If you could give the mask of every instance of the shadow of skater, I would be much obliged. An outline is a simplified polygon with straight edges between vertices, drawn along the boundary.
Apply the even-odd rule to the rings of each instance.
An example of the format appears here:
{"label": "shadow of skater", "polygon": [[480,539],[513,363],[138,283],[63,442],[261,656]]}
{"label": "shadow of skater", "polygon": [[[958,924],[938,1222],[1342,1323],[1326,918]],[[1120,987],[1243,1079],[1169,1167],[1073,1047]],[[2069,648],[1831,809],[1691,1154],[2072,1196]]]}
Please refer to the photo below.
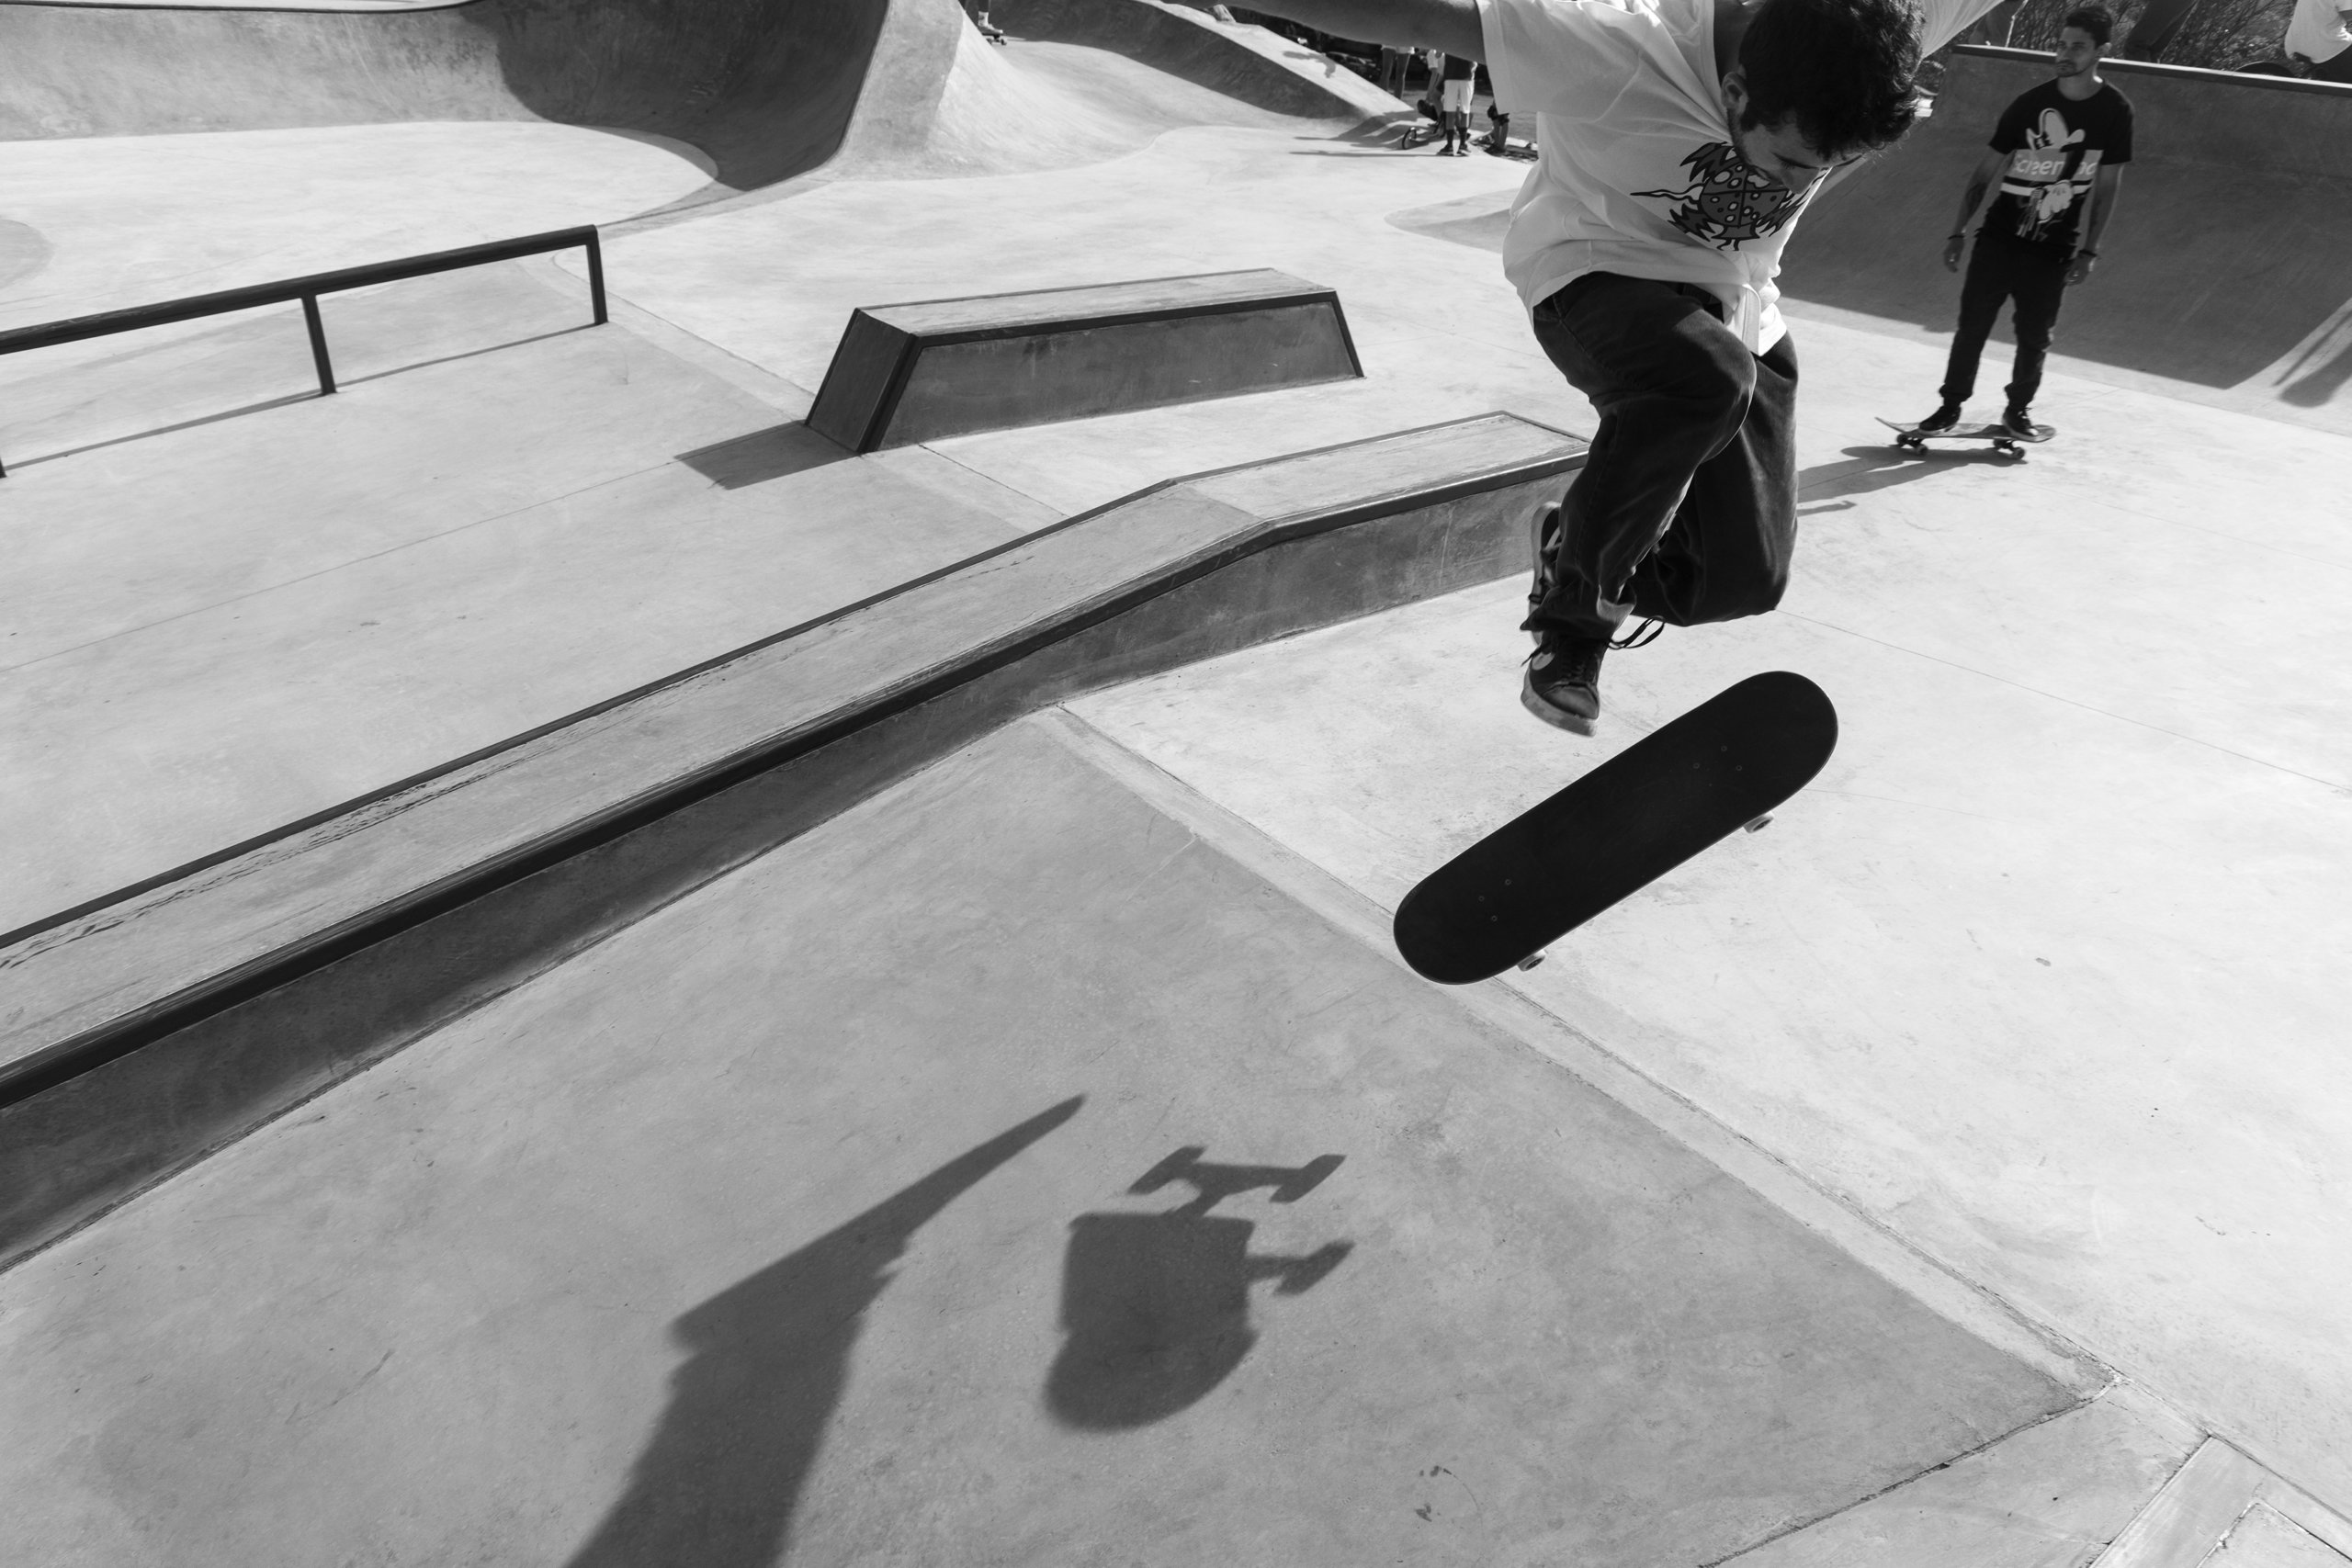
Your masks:
{"label": "shadow of skater", "polygon": [[2333,356],[2310,369],[2301,371],[2278,396],[2283,400],[2299,407],[2314,408],[2325,406],[2352,378],[2352,334],[2347,334],[2347,341]]}
{"label": "shadow of skater", "polygon": [[955,1199],[1077,1112],[1084,1097],[1074,1097],[965,1153],[879,1204],[683,1314],[671,1328],[692,1355],[673,1375],[671,1399],[622,1495],[571,1562],[571,1568],[770,1568],[784,1553],[801,1489],[843,1387],[848,1358],[860,1334],[863,1314],[890,1282],[893,1266],[914,1234]]}
{"label": "shadow of skater", "polygon": [[1339,1167],[1341,1156],[1326,1155],[1299,1168],[1203,1163],[1203,1148],[1182,1147],[1131,1187],[1141,1194],[1179,1179],[1195,1186],[1197,1197],[1180,1209],[1158,1213],[1091,1213],[1073,1220],[1066,1257],[1062,1310],[1064,1342],[1048,1376],[1046,1399],[1053,1415],[1068,1426],[1091,1429],[1126,1429],[1163,1418],[1197,1402],[1238,1367],[1257,1340],[1250,1317],[1249,1285],[1272,1278],[1280,1294],[1302,1294],[1329,1275],[1351,1252],[1351,1243],[1331,1242],[1303,1257],[1250,1256],[1250,1222],[1206,1213],[1221,1199],[1260,1187],[1273,1187],[1272,1201],[1295,1202]]}
{"label": "shadow of skater", "polygon": [[[1988,441],[1980,449],[1938,447],[1921,455],[1900,451],[1890,446],[1859,446],[1842,449],[1845,461],[1821,464],[1802,471],[1797,479],[1801,507],[1825,511],[1850,509],[1829,504],[1945,473],[1951,468],[1975,461],[2004,467],[2016,460],[1993,450]],[[1935,462],[1922,462],[1923,457],[1933,457]]]}

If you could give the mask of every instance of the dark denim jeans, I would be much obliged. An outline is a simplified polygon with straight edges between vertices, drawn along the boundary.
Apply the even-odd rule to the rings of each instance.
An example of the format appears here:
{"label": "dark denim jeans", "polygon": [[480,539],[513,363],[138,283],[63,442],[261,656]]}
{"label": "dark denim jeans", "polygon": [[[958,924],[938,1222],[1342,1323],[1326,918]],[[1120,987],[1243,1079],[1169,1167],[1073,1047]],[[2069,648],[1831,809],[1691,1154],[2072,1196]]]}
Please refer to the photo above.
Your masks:
{"label": "dark denim jeans", "polygon": [[2021,408],[2030,404],[2041,384],[2044,362],[2063,301],[2068,258],[2044,246],[2023,243],[1981,233],[1974,242],[1964,280],[1959,319],[1940,395],[1947,402],[1964,403],[1973,393],[1981,355],[2005,300],[2015,299],[2012,321],[2017,344],[2011,381],[2006,389],[2009,407]]}
{"label": "dark denim jeans", "polygon": [[1795,535],[1794,400],[1798,374],[1793,344],[1786,337],[1759,357],[1725,327],[1715,298],[1691,286],[1600,273],[1580,277],[1539,303],[1532,317],[1537,339],[1558,369],[1593,402],[1600,421],[1586,464],[1566,494],[1552,592],[1532,608],[1524,627],[1589,637],[1612,632],[1630,610],[1679,626],[1761,614],[1775,608],[1786,586]]}

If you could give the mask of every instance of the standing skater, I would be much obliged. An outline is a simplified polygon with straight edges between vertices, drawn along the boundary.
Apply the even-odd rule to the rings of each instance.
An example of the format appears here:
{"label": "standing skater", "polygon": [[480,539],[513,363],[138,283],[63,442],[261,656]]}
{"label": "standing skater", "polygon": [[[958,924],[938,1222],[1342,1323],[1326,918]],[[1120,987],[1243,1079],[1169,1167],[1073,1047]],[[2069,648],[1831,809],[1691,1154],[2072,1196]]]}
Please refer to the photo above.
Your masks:
{"label": "standing skater", "polygon": [[1440,155],[1468,156],[1470,150],[1469,110],[1475,95],[1476,62],[1473,58],[1449,53],[1443,59],[1440,108],[1445,141]]}
{"label": "standing skater", "polygon": [[1778,256],[1799,213],[1836,169],[1900,139],[1918,113],[1917,62],[1992,6],[1988,0],[1274,0],[1283,12],[1344,37],[1405,39],[1485,59],[1498,99],[1536,118],[1538,158],[1513,205],[1503,260],[1548,356],[1600,415],[1588,459],[1559,508],[1535,519],[1536,578],[1524,628],[1537,637],[1521,695],[1544,722],[1587,734],[1598,714],[1600,662],[1629,614],[1679,626],[1760,614],[1776,607],[1786,583],[1796,529],[1792,413],[1798,366],[1776,306]]}
{"label": "standing skater", "polygon": [[1987,188],[1998,179],[1998,189],[1970,255],[1957,326],[1937,410],[1917,427],[1926,433],[1955,427],[1973,387],[1981,354],[2003,303],[2011,299],[2017,348],[2002,425],[2021,436],[2033,434],[2030,412],[2066,288],[2088,279],[2132,152],[2132,112],[2127,98],[2100,77],[2097,69],[2112,34],[2112,18],[2104,8],[2092,5],[2067,15],[2054,53],[2055,80],[2017,97],[2000,116],[1986,155],[1971,176],[1943,259],[1948,270],[1958,271],[1966,229]]}

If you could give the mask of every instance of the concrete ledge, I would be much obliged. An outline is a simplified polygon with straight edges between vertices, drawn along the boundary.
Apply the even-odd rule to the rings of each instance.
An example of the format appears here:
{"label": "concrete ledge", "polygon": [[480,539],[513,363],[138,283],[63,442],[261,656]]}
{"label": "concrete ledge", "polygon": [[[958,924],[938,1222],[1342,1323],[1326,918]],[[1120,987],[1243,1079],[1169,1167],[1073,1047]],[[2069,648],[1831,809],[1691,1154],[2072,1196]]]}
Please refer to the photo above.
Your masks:
{"label": "concrete ledge", "polygon": [[1079,693],[1526,570],[1526,518],[1583,459],[1580,440],[1512,416],[1494,414],[1161,484],[585,712],[0,948],[0,1263],[15,1258],[443,1023],[1013,717]]}
{"label": "concrete ledge", "polygon": [[1277,271],[1258,270],[865,308],[852,315],[808,419],[810,428],[858,454],[945,437],[1362,377],[1336,292]]}

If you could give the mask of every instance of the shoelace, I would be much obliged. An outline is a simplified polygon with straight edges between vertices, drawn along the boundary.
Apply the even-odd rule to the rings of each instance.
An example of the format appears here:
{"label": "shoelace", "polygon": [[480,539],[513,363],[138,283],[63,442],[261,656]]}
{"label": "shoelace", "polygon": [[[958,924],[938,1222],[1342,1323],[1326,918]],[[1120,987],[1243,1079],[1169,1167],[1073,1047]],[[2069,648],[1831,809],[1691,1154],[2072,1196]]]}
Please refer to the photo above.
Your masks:
{"label": "shoelace", "polygon": [[1641,648],[1655,640],[1662,632],[1665,623],[1653,617],[1641,617],[1643,624],[1634,632],[1611,639],[1610,646],[1612,649],[1623,650]]}

